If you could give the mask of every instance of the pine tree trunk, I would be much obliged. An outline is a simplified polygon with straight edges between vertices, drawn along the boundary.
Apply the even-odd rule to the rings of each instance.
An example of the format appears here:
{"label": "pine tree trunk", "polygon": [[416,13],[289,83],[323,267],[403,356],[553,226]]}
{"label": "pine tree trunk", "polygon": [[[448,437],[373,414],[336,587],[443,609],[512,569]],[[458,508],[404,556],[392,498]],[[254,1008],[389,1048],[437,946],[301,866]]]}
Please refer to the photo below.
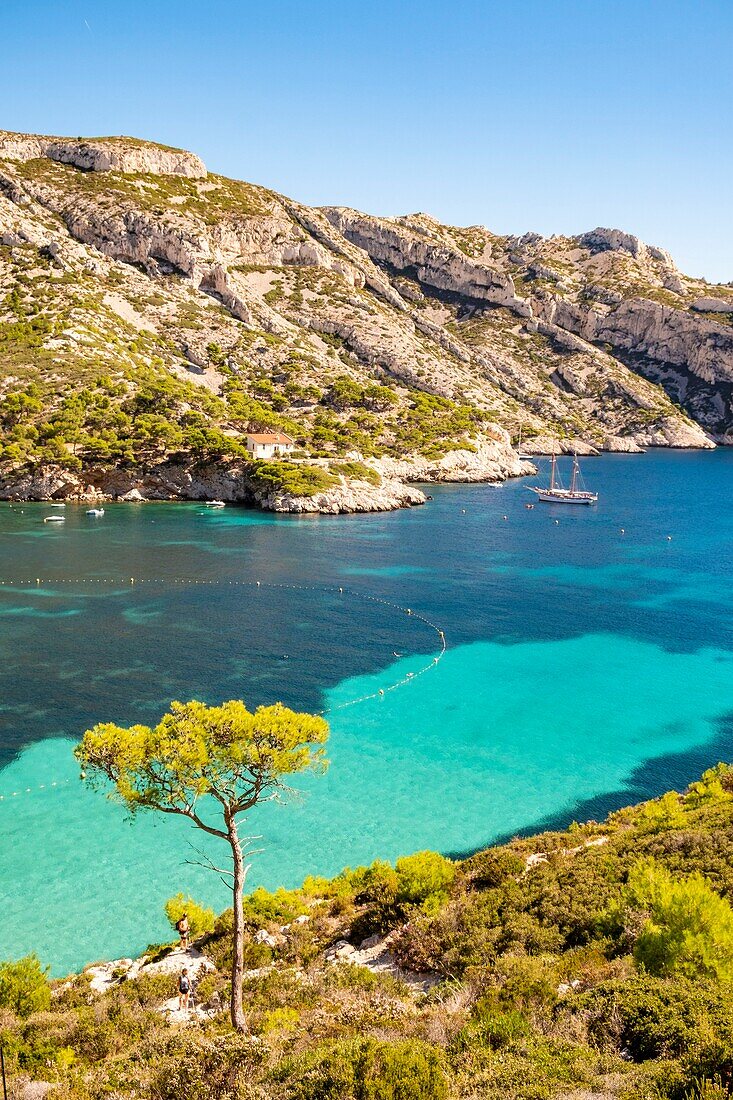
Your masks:
{"label": "pine tree trunk", "polygon": [[242,986],[244,971],[244,945],[243,890],[246,871],[245,870],[242,850],[234,820],[230,819],[227,824],[230,845],[232,849],[234,874],[233,888],[233,911],[234,915],[233,934],[233,953],[231,991],[231,1019],[233,1027],[239,1032],[246,1031],[246,1021],[243,1007]]}

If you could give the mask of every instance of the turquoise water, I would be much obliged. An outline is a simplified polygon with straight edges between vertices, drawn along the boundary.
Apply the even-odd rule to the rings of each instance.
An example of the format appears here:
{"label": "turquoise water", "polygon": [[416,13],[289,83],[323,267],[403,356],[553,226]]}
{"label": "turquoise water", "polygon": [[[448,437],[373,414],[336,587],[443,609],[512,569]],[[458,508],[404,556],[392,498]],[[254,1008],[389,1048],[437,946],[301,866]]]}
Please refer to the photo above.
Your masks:
{"label": "turquoise water", "polygon": [[[728,500],[733,454],[656,454],[608,457],[586,462],[586,480],[602,492],[599,508],[575,513],[553,506],[528,510],[523,485],[435,488],[428,507],[392,515],[313,519],[270,517],[233,509],[206,513],[194,505],[111,506],[100,523],[69,507],[64,525],[43,525],[46,506],[0,507],[0,761],[0,907],[3,957],[35,949],[60,973],[97,957],[131,953],[166,934],[161,902],[181,888],[218,906],[227,902],[217,877],[184,861],[197,858],[189,843],[215,853],[217,847],[181,821],[148,817],[129,824],[118,808],[82,788],[71,755],[74,740],[95,720],[150,721],[174,698],[246,698],[250,705],[279,698],[295,706],[331,709],[330,770],[290,806],[253,813],[251,831],[265,836],[250,881],[292,886],[308,872],[335,873],[341,866],[426,847],[457,854],[519,831],[590,817],[689,780],[712,761],[733,756],[733,590],[733,508]],[[411,606],[445,629],[449,648],[439,665],[410,680],[437,652],[435,631],[392,605]],[[355,706],[339,706],[407,679],[403,686]]]}

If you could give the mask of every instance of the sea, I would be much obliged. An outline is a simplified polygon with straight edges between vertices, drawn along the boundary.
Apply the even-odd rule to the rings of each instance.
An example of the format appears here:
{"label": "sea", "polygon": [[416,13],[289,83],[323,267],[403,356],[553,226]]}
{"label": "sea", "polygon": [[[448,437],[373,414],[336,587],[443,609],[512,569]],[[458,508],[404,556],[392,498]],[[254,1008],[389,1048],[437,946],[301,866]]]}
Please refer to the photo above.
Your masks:
{"label": "sea", "polygon": [[284,804],[256,808],[242,828],[257,849],[247,886],[294,887],[306,877],[429,848],[457,857],[512,836],[603,817],[618,807],[684,786],[717,760],[733,760],[733,451],[651,451],[644,455],[607,455],[584,461],[585,480],[601,497],[594,508],[534,503],[529,477],[494,486],[431,485],[425,506],[391,513],[350,516],[276,516],[236,507],[215,510],[194,503],[106,504],[103,517],[89,517],[84,505],[0,504],[0,960],[35,952],[59,976],[97,959],[132,956],[171,935],[162,904],[179,891],[221,910],[228,902],[226,887],[202,862],[226,859],[226,846],[179,819],[149,813],[130,820],[122,807],[81,781],[72,750],[86,729],[99,722],[154,724],[173,700],[244,700],[250,707],[280,701],[299,710],[326,712],[331,728],[326,775],[300,780]]}

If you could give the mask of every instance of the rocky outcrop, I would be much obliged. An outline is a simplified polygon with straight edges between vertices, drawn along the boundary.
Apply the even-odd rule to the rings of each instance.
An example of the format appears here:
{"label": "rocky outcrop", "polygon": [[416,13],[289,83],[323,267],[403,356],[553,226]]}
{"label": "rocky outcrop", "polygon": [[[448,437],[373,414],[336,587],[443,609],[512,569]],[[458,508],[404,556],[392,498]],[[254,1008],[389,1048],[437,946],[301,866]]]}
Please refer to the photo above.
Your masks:
{"label": "rocky outcrop", "polygon": [[378,219],[347,208],[325,208],[324,212],[333,225],[350,241],[362,248],[374,259],[397,271],[412,271],[419,282],[438,290],[459,294],[470,300],[508,306],[520,316],[530,316],[527,304],[517,296],[511,277],[483,263],[473,261],[456,247],[452,248],[443,241],[438,243],[407,228],[396,219]]}
{"label": "rocky outcrop", "polygon": [[[527,235],[511,245],[509,260],[524,263],[530,289],[534,279],[553,284],[552,293],[542,290],[520,298],[511,275],[496,267],[470,258],[445,242],[420,233],[401,219],[378,219],[344,208],[327,208],[326,216],[348,239],[367,251],[374,260],[393,271],[412,275],[421,285],[465,299],[467,303],[484,302],[493,306],[504,306],[517,316],[537,323],[536,330],[571,352],[593,355],[595,343],[609,345],[612,350],[640,357],[635,369],[657,383],[662,380],[654,367],[647,371],[643,360],[680,368],[706,384],[727,383],[733,375],[733,328],[692,315],[686,308],[673,308],[642,297],[629,298],[589,282],[587,294],[578,294],[571,278],[536,257],[537,246],[546,242],[536,235]],[[634,258],[651,285],[682,287],[670,254],[620,230],[598,228],[579,237],[576,244],[592,252],[623,252]],[[663,430],[651,434],[657,439],[674,439],[677,446],[710,446],[704,430],[719,432],[725,427],[706,418],[698,402],[696,410],[703,418],[702,431],[676,421],[672,413]],[[727,416],[733,421],[733,409],[728,405]],[[679,384],[673,397],[680,399]]]}
{"label": "rocky outcrop", "polygon": [[534,472],[535,468],[531,462],[521,460],[510,444],[508,433],[497,428],[494,439],[479,441],[471,450],[465,449],[452,450],[439,459],[412,458],[404,459],[382,458],[371,463],[384,476],[416,482],[458,482],[469,483],[502,481],[510,477],[522,476]]}
{"label": "rocky outcrop", "polygon": [[700,312],[710,312],[726,314],[733,313],[733,296],[728,298],[710,297],[701,297],[692,302],[690,306],[691,309]]}
{"label": "rocky outcrop", "polygon": [[128,469],[91,468],[77,474],[52,465],[33,471],[11,471],[0,476],[0,499],[16,501],[60,501],[78,503],[97,503],[107,501],[122,501],[128,503],[170,500],[208,501],[219,500],[234,504],[241,504],[281,513],[335,514],[386,511],[422,504],[427,500],[423,492],[393,476],[385,476],[379,485],[353,478],[342,478],[339,484],[309,496],[304,496],[272,491],[257,480],[247,465],[239,462],[202,465],[163,463],[146,471]]}
{"label": "rocky outcrop", "polygon": [[627,252],[635,258],[643,260],[652,259],[657,260],[672,270],[676,270],[674,262],[669,252],[656,246],[646,244],[635,236],[616,229],[599,227],[580,236],[579,244],[592,252],[605,250],[616,251],[622,250]]}
{"label": "rocky outcrop", "polygon": [[81,139],[46,137],[0,131],[0,158],[22,161],[44,158],[73,166],[83,171],[101,172],[144,173],[160,175],[178,175],[190,178],[202,178],[207,176],[206,167],[198,156],[189,152],[127,138]]}
{"label": "rocky outcrop", "polygon": [[425,503],[426,497],[423,492],[393,477],[384,479],[378,488],[367,482],[353,481],[306,497],[280,493],[258,497],[260,505],[265,510],[300,514],[315,513],[336,515],[342,514],[390,511]]}

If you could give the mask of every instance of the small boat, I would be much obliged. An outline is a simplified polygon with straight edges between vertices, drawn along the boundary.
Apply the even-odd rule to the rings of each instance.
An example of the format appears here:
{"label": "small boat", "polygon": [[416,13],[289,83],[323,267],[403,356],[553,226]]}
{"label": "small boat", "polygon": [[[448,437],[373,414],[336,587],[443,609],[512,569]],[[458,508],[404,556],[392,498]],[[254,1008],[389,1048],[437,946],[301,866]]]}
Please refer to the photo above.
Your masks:
{"label": "small boat", "polygon": [[50,502],[50,507],[55,508],[65,508],[66,505],[65,502]]}
{"label": "small boat", "polygon": [[226,507],[225,501],[215,500],[203,502],[206,507],[213,508],[222,508]]}
{"label": "small boat", "polygon": [[95,517],[99,517],[104,516],[105,512],[104,508],[92,508],[86,511],[87,516]]}
{"label": "small boat", "polygon": [[[557,471],[556,457],[553,452],[551,463],[551,475],[549,487],[531,486],[527,488],[537,494],[539,500],[544,502],[587,505],[595,504],[598,500],[598,494],[587,490],[582,484],[582,478],[576,454],[573,455],[572,477],[570,488],[566,489],[561,485]],[[577,488],[580,481],[581,488]]]}
{"label": "small boat", "polygon": [[61,523],[65,522],[65,517],[60,515],[50,515],[45,517],[44,518],[44,523]]}

